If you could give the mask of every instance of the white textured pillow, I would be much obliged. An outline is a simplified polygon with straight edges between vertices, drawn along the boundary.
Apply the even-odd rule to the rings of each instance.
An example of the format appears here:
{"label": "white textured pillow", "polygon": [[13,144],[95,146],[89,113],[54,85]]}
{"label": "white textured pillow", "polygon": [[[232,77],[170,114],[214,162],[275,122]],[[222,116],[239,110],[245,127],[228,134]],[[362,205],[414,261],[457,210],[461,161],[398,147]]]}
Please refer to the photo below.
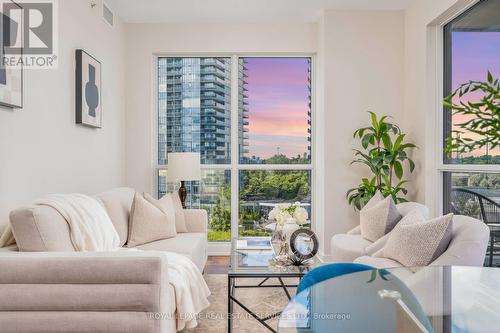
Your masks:
{"label": "white textured pillow", "polygon": [[391,196],[388,197],[371,205],[372,198],[364,208],[360,212],[360,224],[362,237],[373,242],[382,237],[393,229],[401,218],[401,217]]}
{"label": "white textured pillow", "polygon": [[174,213],[166,214],[154,205],[147,201],[143,196],[136,192],[133,202],[130,217],[127,247],[134,247],[143,244],[162,239],[171,238],[176,236],[176,229]]}
{"label": "white textured pillow", "polygon": [[362,209],[363,210],[369,209],[381,201],[384,200],[384,196],[378,191],[376,191],[376,192],[372,198],[368,201]]}
{"label": "white textured pillow", "polygon": [[182,209],[182,205],[179,200],[179,204],[181,208],[180,210],[176,209],[173,198],[173,195],[170,193],[165,194],[161,199],[157,200],[146,192],[144,192],[144,198],[149,202],[154,205],[158,208],[163,212],[167,214],[173,214],[173,218],[175,221],[176,228],[176,232],[183,233],[187,232],[187,230],[185,222],[184,213]]}
{"label": "white textured pillow", "polygon": [[427,266],[445,252],[452,238],[452,225],[453,213],[427,221],[424,220],[422,216],[418,217],[413,213],[413,221],[406,221],[397,225],[391,233],[383,249],[375,255],[395,260],[407,267],[414,267]]}
{"label": "white textured pillow", "polygon": [[[378,252],[383,249],[386,243],[392,232],[394,232],[395,227],[392,231],[377,240],[370,245],[365,248],[365,250],[368,255],[372,254],[375,257],[383,257],[382,252]],[[410,211],[405,215],[402,218],[397,224],[408,223],[416,223],[426,221],[422,213],[418,208],[414,210]]]}

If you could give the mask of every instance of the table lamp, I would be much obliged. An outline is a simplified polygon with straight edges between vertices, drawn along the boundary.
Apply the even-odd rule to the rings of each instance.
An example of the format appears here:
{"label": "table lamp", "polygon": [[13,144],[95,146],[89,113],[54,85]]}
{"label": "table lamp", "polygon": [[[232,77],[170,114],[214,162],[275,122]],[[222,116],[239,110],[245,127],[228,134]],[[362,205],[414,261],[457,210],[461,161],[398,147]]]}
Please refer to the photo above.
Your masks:
{"label": "table lamp", "polygon": [[186,208],[186,203],[187,191],[185,187],[185,181],[197,181],[201,180],[200,154],[191,152],[183,152],[181,153],[168,153],[168,170],[167,177],[169,181],[180,181],[181,185],[178,191],[181,202],[184,209]]}

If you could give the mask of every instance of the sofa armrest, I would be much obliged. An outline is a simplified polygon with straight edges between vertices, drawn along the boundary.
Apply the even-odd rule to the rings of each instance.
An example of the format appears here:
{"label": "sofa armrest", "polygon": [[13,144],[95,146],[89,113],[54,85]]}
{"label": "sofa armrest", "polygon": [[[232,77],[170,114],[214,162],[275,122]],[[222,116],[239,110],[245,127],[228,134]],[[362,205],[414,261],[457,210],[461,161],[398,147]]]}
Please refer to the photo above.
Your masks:
{"label": "sofa armrest", "polygon": [[121,251],[110,252],[2,252],[0,256],[0,294],[5,296],[7,292],[11,297],[0,297],[0,311],[122,311],[167,312],[165,306],[169,282],[166,254],[154,251]]}
{"label": "sofa armrest", "polygon": [[348,231],[347,234],[353,235],[354,234],[361,234],[361,229],[359,225],[358,226]]}
{"label": "sofa armrest", "polygon": [[202,209],[186,209],[184,210],[186,225],[188,232],[207,233],[208,227],[208,215],[206,210]]}

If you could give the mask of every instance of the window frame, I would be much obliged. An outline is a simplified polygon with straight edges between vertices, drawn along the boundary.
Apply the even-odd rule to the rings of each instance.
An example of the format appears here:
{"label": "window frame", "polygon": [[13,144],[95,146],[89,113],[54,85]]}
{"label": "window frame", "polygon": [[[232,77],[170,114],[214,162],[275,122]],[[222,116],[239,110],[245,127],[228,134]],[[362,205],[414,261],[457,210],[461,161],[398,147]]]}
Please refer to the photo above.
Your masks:
{"label": "window frame", "polygon": [[[427,55],[431,67],[435,72],[435,76],[428,77],[429,89],[428,93],[433,104],[431,109],[436,113],[431,118],[431,122],[426,124],[435,124],[434,139],[434,143],[426,153],[426,158],[432,158],[435,172],[427,177],[426,185],[433,184],[431,188],[426,191],[426,201],[431,207],[431,211],[438,215],[444,214],[447,210],[445,205],[449,200],[450,193],[444,192],[450,185],[445,174],[460,173],[500,173],[500,165],[496,164],[452,164],[448,162],[444,152],[444,143],[451,128],[451,121],[445,117],[445,109],[442,102],[444,98],[452,89],[450,80],[451,76],[452,64],[451,50],[452,46],[451,41],[447,35],[447,25],[453,21],[462,17],[472,10],[472,9],[483,0],[468,0],[459,8],[453,7],[436,20],[428,27],[429,31],[430,51]],[[438,140],[439,144],[436,148],[435,142]],[[434,194],[429,192],[434,190]]]}
{"label": "window frame", "polygon": [[[316,55],[312,53],[302,53],[289,52],[285,53],[159,53],[153,55],[153,72],[154,76],[153,103],[154,111],[153,124],[153,146],[154,170],[153,193],[157,194],[159,189],[158,174],[160,170],[168,170],[168,165],[160,165],[158,157],[159,112],[158,105],[159,88],[158,75],[158,64],[159,58],[172,57],[200,58],[209,57],[231,58],[231,147],[230,164],[202,164],[200,169],[223,170],[229,170],[231,174],[231,239],[239,234],[239,172],[249,170],[268,170],[273,171],[280,170],[308,170],[311,174],[311,217],[311,229],[315,230],[316,204],[315,192],[316,188],[316,151],[315,147],[316,139],[315,121],[316,117]],[[264,58],[310,58],[311,115],[311,122],[310,126],[311,132],[311,155],[309,164],[239,164],[240,155],[238,141],[239,102],[238,89],[238,58],[251,58],[249,57]],[[212,241],[209,245],[209,254],[214,255],[225,255],[230,253],[230,242]]]}

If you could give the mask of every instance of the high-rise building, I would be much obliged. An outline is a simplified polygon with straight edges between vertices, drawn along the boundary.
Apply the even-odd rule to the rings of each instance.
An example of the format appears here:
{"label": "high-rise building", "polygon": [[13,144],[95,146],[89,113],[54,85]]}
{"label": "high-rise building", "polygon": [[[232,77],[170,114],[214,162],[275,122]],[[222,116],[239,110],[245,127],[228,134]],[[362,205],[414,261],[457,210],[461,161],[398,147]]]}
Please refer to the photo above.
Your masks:
{"label": "high-rise building", "polygon": [[[231,58],[190,58],[166,57],[158,59],[158,165],[167,165],[167,153],[172,152],[200,152],[202,164],[231,164]],[[248,151],[248,111],[245,92],[246,86],[243,61],[238,64],[240,114],[243,113],[243,120],[239,122],[238,144],[243,151]],[[160,194],[165,192],[167,188],[166,179],[160,176],[159,185]],[[200,193],[198,186],[189,186],[188,191],[192,194]],[[190,195],[189,202],[196,205],[196,195]]]}
{"label": "high-rise building", "polygon": [[307,61],[308,63],[308,110],[307,114],[308,130],[307,129],[308,135],[307,139],[308,141],[308,149],[307,153],[309,160],[311,157],[311,143],[312,145],[311,138],[311,129],[312,125],[311,118],[312,102],[311,90],[312,92],[311,79],[311,60],[309,57]]}
{"label": "high-rise building", "polygon": [[249,135],[248,131],[249,121],[248,95],[247,84],[246,80],[247,76],[246,72],[247,70],[246,65],[248,61],[244,58],[240,58],[238,66],[239,73],[238,74],[239,80],[238,89],[239,99],[238,97],[239,105],[238,109],[239,123],[238,121],[239,128],[238,141],[240,156],[244,156],[249,153]]}
{"label": "high-rise building", "polygon": [[159,154],[160,164],[166,164],[166,154],[170,152],[200,152],[203,164],[224,164],[230,162],[231,84],[231,68],[230,59],[220,58],[159,58],[159,86],[160,86],[158,107],[159,113]]}

